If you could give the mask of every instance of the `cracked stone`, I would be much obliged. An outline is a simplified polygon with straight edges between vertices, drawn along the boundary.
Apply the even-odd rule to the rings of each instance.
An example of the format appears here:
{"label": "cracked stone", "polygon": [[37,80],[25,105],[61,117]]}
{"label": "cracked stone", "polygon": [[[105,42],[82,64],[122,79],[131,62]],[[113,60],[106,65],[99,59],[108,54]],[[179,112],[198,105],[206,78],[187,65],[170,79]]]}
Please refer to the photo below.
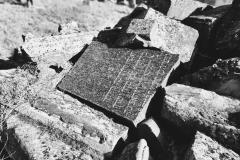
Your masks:
{"label": "cracked stone", "polygon": [[178,55],[169,54],[166,52],[148,49],[138,49],[134,50],[125,48],[108,48],[107,45],[96,41],[93,41],[68,74],[66,75],[58,86],[61,90],[65,91],[94,104],[98,107],[102,108],[136,125],[144,119],[150,101],[154,94],[157,87],[161,86],[165,86],[172,69],[177,67],[179,64],[179,59]]}
{"label": "cracked stone", "polygon": [[191,134],[198,130],[209,136],[214,139],[226,147],[229,148],[238,153],[240,153],[240,131],[237,116],[239,112],[240,101],[238,100],[225,97],[216,94],[216,93],[197,88],[192,87],[178,84],[173,84],[173,85],[166,87],[166,93],[161,111],[161,116],[165,119],[176,125],[180,129],[182,133]]}
{"label": "cracked stone", "polygon": [[216,159],[223,160],[236,160],[240,159],[240,156],[231,150],[226,148],[222,146],[217,142],[209,137],[200,132],[197,132],[195,136],[195,137],[194,141],[192,145],[188,150],[184,159],[185,160],[208,160]]}

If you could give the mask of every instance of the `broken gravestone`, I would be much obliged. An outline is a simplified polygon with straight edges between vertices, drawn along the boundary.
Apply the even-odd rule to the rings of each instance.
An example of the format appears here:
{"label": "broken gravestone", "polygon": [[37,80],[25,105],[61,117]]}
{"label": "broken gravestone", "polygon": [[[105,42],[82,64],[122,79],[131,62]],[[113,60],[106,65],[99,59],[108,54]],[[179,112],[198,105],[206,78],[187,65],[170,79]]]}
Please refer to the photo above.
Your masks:
{"label": "broken gravestone", "polygon": [[[186,62],[190,61],[191,58],[195,48],[195,44],[197,40],[198,36],[198,32],[194,29],[187,26],[181,24],[181,23],[171,19],[165,16],[158,12],[154,13],[155,11],[151,9],[150,8],[148,12],[146,15],[145,19],[133,19],[130,24],[126,31],[126,35],[127,34],[129,38],[132,35],[136,35],[142,39],[144,40],[142,41],[139,39],[137,40],[142,42],[144,47],[152,47],[159,48],[165,51],[167,51],[173,54],[179,54],[182,62]],[[118,40],[119,45],[121,40]],[[149,13],[151,12],[155,14],[153,14]],[[131,43],[134,44],[134,41]],[[137,42],[136,38],[135,41]]]}
{"label": "broken gravestone", "polygon": [[185,160],[208,160],[212,159],[225,160],[239,160],[240,158],[240,156],[231,150],[226,148],[222,146],[218,143],[209,137],[200,132],[197,132],[195,136],[195,137],[194,141],[192,145],[188,150],[184,159]]}
{"label": "broken gravestone", "polygon": [[173,85],[166,87],[166,93],[162,107],[160,116],[177,126],[180,132],[184,133],[187,135],[191,135],[197,130],[205,134],[218,141],[218,142],[226,147],[231,149],[237,153],[240,153],[240,136],[239,121],[240,101],[235,99],[230,98],[221,96],[213,92],[191,87],[178,84],[173,84]]}
{"label": "broken gravestone", "polygon": [[202,88],[213,91],[219,94],[227,96],[230,96],[234,98],[240,99],[240,58],[233,58],[229,59],[223,60],[220,59],[214,64],[211,66],[203,68],[196,72],[185,76],[181,77],[179,83],[185,84],[190,86]]}
{"label": "broken gravestone", "polygon": [[125,48],[108,48],[107,45],[96,41],[93,41],[68,74],[67,73],[58,86],[58,88],[90,102],[103,109],[104,109],[129,121],[136,125],[144,119],[147,108],[152,96],[153,96],[157,87],[161,86],[165,86],[172,69],[178,66],[179,62],[178,55],[169,54],[166,52],[156,50],[144,49],[139,49],[133,50]]}

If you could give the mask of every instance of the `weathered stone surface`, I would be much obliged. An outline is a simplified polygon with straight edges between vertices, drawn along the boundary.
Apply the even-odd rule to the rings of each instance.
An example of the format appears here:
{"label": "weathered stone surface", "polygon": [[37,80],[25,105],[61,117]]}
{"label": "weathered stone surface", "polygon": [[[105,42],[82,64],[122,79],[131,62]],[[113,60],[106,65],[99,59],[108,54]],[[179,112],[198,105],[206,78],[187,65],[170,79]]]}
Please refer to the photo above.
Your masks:
{"label": "weathered stone surface", "polygon": [[153,30],[156,24],[156,21],[149,19],[143,20],[145,19],[133,19],[130,24],[128,28],[127,29],[126,33],[131,34],[136,34],[140,36],[146,38],[144,39],[150,40],[151,33]]}
{"label": "weathered stone surface", "polygon": [[98,32],[86,32],[82,33],[75,33],[64,35],[59,35],[51,36],[40,38],[35,38],[29,39],[23,44],[22,48],[32,59],[34,61],[38,63],[43,63],[47,66],[48,64],[48,68],[51,65],[56,65],[60,66],[64,68],[69,65],[68,60],[78,53],[80,52],[84,45],[90,43],[93,38],[97,33]]}
{"label": "weathered stone surface", "polygon": [[240,91],[239,93],[240,87],[240,74],[239,76],[240,70],[240,58],[231,58],[233,59],[222,60],[218,60],[214,65],[201,69],[193,74],[187,75],[181,78],[180,83],[196,87],[202,88],[213,91],[219,94],[233,97],[234,98],[240,99]]}
{"label": "weathered stone surface", "polygon": [[167,15],[168,17],[173,18],[178,20],[182,20],[186,18],[190,15],[195,11],[198,10],[202,10],[209,6],[205,3],[202,3],[198,1],[194,0],[160,0],[158,1],[154,1],[149,5],[161,12]]}
{"label": "weathered stone surface", "polygon": [[194,29],[184,25],[179,22],[178,22],[167,17],[158,12],[156,12],[152,9],[149,9],[145,17],[145,19],[133,19],[130,24],[126,32],[128,34],[133,34],[138,36],[145,40],[143,43],[145,47],[154,47],[162,49],[162,50],[167,51],[173,54],[179,54],[182,62],[188,62],[191,58],[195,48],[195,44],[197,40],[198,36],[198,32]]}
{"label": "weathered stone surface", "polygon": [[[42,160],[73,159],[77,158],[78,159],[87,159],[85,160],[99,159],[97,160],[103,159],[103,155],[98,152],[99,151],[94,150],[86,144],[77,142],[66,134],[62,134],[51,128],[49,128],[50,126],[39,125],[38,123],[26,117],[20,115],[19,113],[15,115],[10,115],[6,121],[7,127],[8,139],[6,148],[13,158],[19,160],[25,160],[27,156],[30,159]],[[61,138],[65,138],[66,141],[63,142]],[[21,149],[18,147],[21,146]]]}
{"label": "weathered stone surface", "polygon": [[78,61],[70,72],[66,75],[58,86],[62,90],[84,99],[93,103],[96,105],[129,121],[136,125],[144,119],[148,105],[155,91],[158,86],[165,86],[168,78],[173,68],[175,68],[179,63],[178,55],[169,54],[165,52],[147,49],[134,50],[123,48],[108,48],[107,45],[96,41],[93,41]]}
{"label": "weathered stone surface", "polygon": [[208,52],[206,50],[211,42],[211,37],[213,33],[213,28],[216,27],[216,22],[230,9],[230,5],[227,5],[223,6],[207,10],[208,11],[202,11],[195,14],[190,15],[190,16],[182,21],[182,23],[191,27],[197,30],[198,30],[199,34],[198,44],[198,48],[202,53],[203,54],[207,54],[204,52]]}
{"label": "weathered stone surface", "polygon": [[124,17],[120,19],[118,23],[116,24],[114,28],[122,27],[121,28],[123,29],[121,30],[126,30],[130,23],[132,19],[137,18],[143,19],[145,16],[147,12],[148,8],[146,5],[142,4],[140,5],[133,10],[133,12],[132,12],[127,16]]}
{"label": "weathered stone surface", "polygon": [[240,101],[220,96],[213,92],[208,91],[201,89],[191,87],[178,84],[173,84],[173,85],[166,87],[166,93],[161,111],[161,116],[169,121],[173,123],[183,132],[189,134],[194,133],[195,130],[198,130],[215,139],[222,144],[228,148],[230,148],[236,152],[240,154],[240,138],[239,119],[236,118],[239,113]]}
{"label": "weathered stone surface", "polygon": [[216,60],[213,53],[211,49],[212,48],[213,38],[215,34],[215,31],[218,26],[219,21],[225,13],[229,10],[231,6],[230,5],[226,5],[224,6],[223,6],[207,10],[208,11],[203,11],[193,14],[184,20],[183,19],[182,23],[194,28],[194,29],[198,30],[199,34],[199,37],[197,41],[197,51],[195,56],[193,60],[193,63],[192,70],[197,70],[203,67],[205,67],[212,64]]}
{"label": "weathered stone surface", "polygon": [[239,1],[233,1],[233,3],[231,9],[221,18],[216,31],[215,36],[213,40],[212,48],[212,52],[214,53],[216,58],[221,58],[225,59],[228,58],[239,57],[239,53],[240,49],[239,47],[239,43],[240,37],[239,39],[240,30],[239,32],[240,22],[240,18],[239,7],[240,9]]}
{"label": "weathered stone surface", "polygon": [[195,136],[195,139],[192,145],[188,150],[187,152],[184,160],[209,160],[213,159],[226,160],[239,160],[240,158],[240,156],[231,150],[226,148],[222,146],[218,143],[209,137],[205,135],[200,132],[197,132]]}
{"label": "weathered stone surface", "polygon": [[133,143],[129,144],[126,148],[125,147],[119,159],[117,160],[149,160],[150,155],[149,154],[149,146],[148,148],[146,140],[142,139],[138,142]]}

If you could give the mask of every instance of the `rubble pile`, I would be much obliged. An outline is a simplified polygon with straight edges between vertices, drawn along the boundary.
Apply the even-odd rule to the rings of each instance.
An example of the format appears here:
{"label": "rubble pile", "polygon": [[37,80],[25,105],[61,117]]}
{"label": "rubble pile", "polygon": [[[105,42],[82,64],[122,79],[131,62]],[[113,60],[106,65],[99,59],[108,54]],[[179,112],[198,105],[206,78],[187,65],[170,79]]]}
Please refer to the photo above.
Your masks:
{"label": "rubble pile", "polygon": [[201,2],[193,0],[172,0],[169,6],[165,0],[160,0],[156,3],[147,5],[142,4],[135,8],[131,14],[123,18],[112,28],[108,28],[99,32],[81,32],[75,22],[60,26],[58,35],[46,37],[34,37],[26,34],[24,43],[19,49],[18,56],[27,59],[25,64],[18,68],[7,72],[1,70],[0,93],[1,107],[4,111],[2,123],[2,137],[6,142],[6,150],[13,159],[22,160],[30,159],[43,160],[75,159],[88,160],[108,159],[119,160],[203,160],[240,160],[240,85],[239,30],[239,1],[235,0],[232,4],[217,7]]}

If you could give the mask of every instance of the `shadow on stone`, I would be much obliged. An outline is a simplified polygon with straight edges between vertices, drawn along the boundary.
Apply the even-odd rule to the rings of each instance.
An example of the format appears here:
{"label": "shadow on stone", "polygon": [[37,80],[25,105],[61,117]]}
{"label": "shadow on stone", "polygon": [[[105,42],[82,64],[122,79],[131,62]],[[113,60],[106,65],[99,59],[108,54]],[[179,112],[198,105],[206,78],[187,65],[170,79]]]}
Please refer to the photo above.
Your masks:
{"label": "shadow on stone", "polygon": [[74,65],[85,51],[88,47],[90,45],[86,44],[80,52],[72,57],[69,61],[71,63],[73,64],[71,65]]}

